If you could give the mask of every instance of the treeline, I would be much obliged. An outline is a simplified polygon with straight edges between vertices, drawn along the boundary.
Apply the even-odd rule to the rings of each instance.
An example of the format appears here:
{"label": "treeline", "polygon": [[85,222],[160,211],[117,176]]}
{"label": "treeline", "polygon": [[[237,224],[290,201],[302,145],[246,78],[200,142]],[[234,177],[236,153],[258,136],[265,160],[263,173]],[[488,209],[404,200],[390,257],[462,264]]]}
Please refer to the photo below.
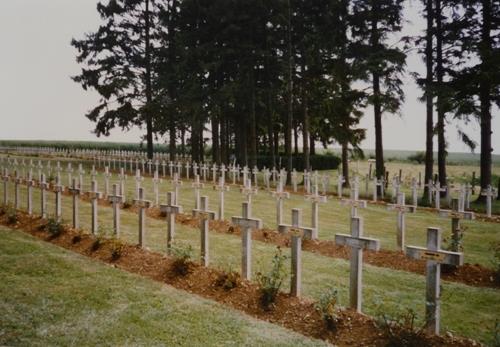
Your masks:
{"label": "treeline", "polygon": [[[281,154],[287,159],[281,165],[290,171],[301,146],[303,167],[309,170],[318,143],[324,146],[335,142],[341,146],[343,174],[347,179],[349,151],[360,151],[359,146],[366,132],[357,126],[367,106],[373,107],[376,141],[376,174],[379,179],[385,176],[382,119],[385,114],[397,114],[404,100],[402,76],[406,71],[406,55],[409,49],[418,49],[428,70],[425,76],[415,76],[422,89],[427,111],[426,181],[433,177],[432,139],[438,137],[439,180],[446,180],[446,144],[444,135],[448,118],[460,118],[466,123],[477,118],[481,126],[481,183],[483,187],[491,183],[491,110],[494,103],[500,104],[499,89],[500,4],[498,0],[449,1],[441,0],[423,0],[423,14],[427,19],[427,31],[420,37],[402,37],[404,0],[247,0],[108,0],[97,5],[103,24],[95,31],[71,43],[78,50],[77,60],[82,66],[81,74],[72,78],[86,89],[94,89],[101,95],[100,103],[86,115],[96,123],[96,135],[107,135],[115,127],[126,129],[136,125],[145,127],[148,153],[152,156],[154,138],[167,140],[171,156],[176,154],[176,146],[190,149],[194,161],[203,161],[205,143],[210,142],[213,161],[227,163],[234,159],[244,165],[254,166],[259,156],[268,156],[275,167]],[[461,128],[462,139],[471,146],[475,145]]]}

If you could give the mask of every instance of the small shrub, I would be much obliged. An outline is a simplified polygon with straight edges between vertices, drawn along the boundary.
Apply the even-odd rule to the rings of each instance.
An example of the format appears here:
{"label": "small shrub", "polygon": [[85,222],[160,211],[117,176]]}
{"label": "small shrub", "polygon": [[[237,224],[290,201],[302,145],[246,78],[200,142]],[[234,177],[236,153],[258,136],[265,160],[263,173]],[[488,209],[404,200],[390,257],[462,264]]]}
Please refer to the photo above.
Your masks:
{"label": "small shrub", "polygon": [[8,206],[3,205],[1,206],[0,207],[0,216],[2,216],[6,214],[8,210]]}
{"label": "small shrub", "polygon": [[19,219],[17,211],[13,208],[12,207],[8,207],[6,212],[7,220],[7,224],[11,225],[17,223]]}
{"label": "small shrub", "polygon": [[321,295],[318,301],[315,306],[321,315],[328,329],[332,331],[335,331],[337,327],[338,319],[337,313],[338,293],[337,289],[330,288]]}
{"label": "small shrub", "polygon": [[73,236],[72,241],[73,244],[77,244],[77,243],[81,242],[82,238],[81,234],[76,234],[78,235]]}
{"label": "small shrub", "polygon": [[46,224],[44,229],[53,237],[58,237],[64,230],[62,223],[55,218],[49,218]]}
{"label": "small shrub", "polygon": [[173,245],[171,249],[171,254],[175,259],[172,265],[172,270],[173,268],[174,273],[180,276],[185,276],[190,273],[193,265],[192,261],[194,252],[192,246],[178,243]]}
{"label": "small shrub", "polygon": [[127,200],[124,201],[122,205],[123,210],[124,209],[128,209],[132,207],[133,206],[133,202],[132,201],[127,199]]}
{"label": "small shrub", "polygon": [[409,309],[404,313],[395,315],[393,318],[385,313],[377,314],[377,321],[378,325],[382,330],[387,339],[386,347],[429,347],[432,345],[425,334],[423,327],[419,327],[416,322],[417,316],[413,310]]}
{"label": "small shrub", "polygon": [[102,245],[104,240],[102,236],[97,236],[93,242],[90,249],[93,252],[97,251]]}
{"label": "small shrub", "polygon": [[215,282],[215,286],[222,287],[223,289],[228,291],[235,288],[239,286],[240,282],[240,276],[238,272],[234,270],[230,267],[226,269],[222,269],[217,278]]}
{"label": "small shrub", "polygon": [[114,238],[109,241],[109,242],[111,254],[111,259],[114,261],[118,260],[121,256],[125,247],[125,245],[119,240],[115,238]]}
{"label": "small shrub", "polygon": [[261,303],[264,309],[269,309],[271,304],[275,302],[278,294],[283,282],[287,276],[287,271],[285,263],[288,257],[285,255],[283,255],[281,249],[278,247],[276,252],[272,260],[272,266],[270,272],[266,274],[260,273],[262,272],[257,273],[257,281],[260,287],[261,297]]}

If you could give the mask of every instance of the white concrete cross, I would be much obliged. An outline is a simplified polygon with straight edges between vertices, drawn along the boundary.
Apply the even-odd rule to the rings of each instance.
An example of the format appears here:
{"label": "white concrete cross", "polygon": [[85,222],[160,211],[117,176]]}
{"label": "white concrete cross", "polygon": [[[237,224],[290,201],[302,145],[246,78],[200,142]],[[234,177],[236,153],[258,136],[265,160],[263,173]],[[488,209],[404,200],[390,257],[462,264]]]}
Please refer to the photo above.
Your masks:
{"label": "white concrete cross", "polygon": [[337,195],[341,200],[343,196],[343,185],[345,182],[345,177],[344,179],[343,175],[340,174],[338,175],[337,184]]}
{"label": "white concrete cross", "polygon": [[413,206],[417,207],[418,205],[418,190],[419,186],[417,181],[416,178],[412,178],[411,186],[412,198],[412,202]]}
{"label": "white concrete cross", "polygon": [[202,189],[204,188],[204,184],[200,182],[200,180],[198,175],[195,176],[195,180],[191,185],[194,190],[195,196],[195,208],[196,210],[200,209],[200,189]]}
{"label": "white concrete cross", "polygon": [[62,211],[61,212],[62,206],[62,200],[61,202],[63,191],[64,193],[65,188],[61,183],[61,179],[59,171],[56,175],[56,180],[54,188],[55,196],[55,213],[56,219],[59,223],[61,221]]}
{"label": "white concrete cross", "polygon": [[214,220],[216,217],[216,213],[208,209],[209,200],[207,196],[202,196],[200,202],[200,208],[192,210],[193,217],[200,218],[200,229],[201,243],[200,241],[201,254],[200,256],[203,266],[208,267],[209,263],[209,220]]}
{"label": "white concrete cross", "polygon": [[405,244],[405,217],[406,213],[415,213],[416,209],[416,206],[408,205],[405,204],[405,193],[399,192],[397,198],[397,204],[390,204],[387,206],[388,210],[397,211],[397,238],[396,236],[397,242],[397,246],[399,250],[404,250]]}
{"label": "white concrete cross", "polygon": [[36,185],[36,183],[33,179],[32,174],[32,170],[30,167],[28,170],[28,174],[27,179],[25,182],[27,186],[27,207],[28,215],[32,216],[33,210],[32,198],[33,196],[33,189]]}
{"label": "white concrete cross", "polygon": [[319,185],[315,184],[313,189],[313,193],[309,195],[306,195],[306,200],[310,200],[312,204],[311,223],[313,230],[311,237],[314,240],[318,239],[319,229],[319,203],[327,203],[327,197],[319,194],[318,190],[318,186]]}
{"label": "white concrete cross", "polygon": [[8,205],[8,183],[10,179],[9,173],[7,168],[4,168],[3,171],[2,179],[3,183],[3,205],[6,206]]}
{"label": "white concrete cross", "polygon": [[468,181],[465,185],[464,205],[464,210],[466,209],[470,209],[470,201],[472,193],[472,188],[469,182]]}
{"label": "white concrete cross", "polygon": [[120,193],[119,188],[117,184],[113,184],[112,189],[112,194],[107,197],[109,202],[112,204],[113,214],[113,229],[115,237],[119,238],[120,236],[120,206],[124,201],[124,197]]}
{"label": "white concrete cross", "polygon": [[225,181],[226,176],[226,172],[228,171],[225,165],[226,164],[221,164],[219,171],[220,171],[220,174],[224,181]]}
{"label": "white concrete cross", "polygon": [[229,191],[230,187],[226,185],[225,184],[223,176],[219,177],[219,181],[218,185],[213,185],[213,189],[219,192],[218,216],[219,220],[224,220],[224,203],[225,205],[224,197],[225,191]]}
{"label": "white concrete cross", "polygon": [[439,210],[439,216],[446,218],[451,218],[451,233],[452,237],[451,248],[452,251],[456,252],[460,251],[459,247],[461,235],[460,219],[468,220],[472,220],[476,217],[473,212],[465,212],[460,206],[460,202],[458,198],[454,198],[451,205],[452,209],[450,210]]}
{"label": "white concrete cross", "polygon": [[193,171],[193,175],[196,176],[198,175],[198,170],[199,166],[198,166],[197,162],[194,162],[192,167]]}
{"label": "white concrete cross", "polygon": [[135,195],[137,199],[139,194],[139,190],[141,187],[141,183],[143,180],[143,176],[142,178],[140,169],[138,169],[136,170],[135,181],[135,187],[136,193]]}
{"label": "white concrete cross", "polygon": [[276,190],[271,192],[272,196],[276,199],[276,221],[278,229],[282,222],[283,206],[283,202],[285,199],[289,199],[290,196],[288,192],[284,191],[282,182],[279,179],[278,184]]}
{"label": "white concrete cross", "polygon": [[107,197],[109,193],[109,181],[112,176],[112,174],[111,174],[108,166],[105,166],[104,179],[104,196]]}
{"label": "white concrete cross", "polygon": [[98,191],[98,185],[97,183],[94,179],[91,183],[91,189],[88,193],[89,197],[91,201],[91,216],[92,214],[91,223],[91,230],[92,234],[96,234],[98,231],[98,200],[102,198],[102,193]]}
{"label": "white concrete cross", "polygon": [[81,163],[80,163],[78,167],[79,180],[80,194],[83,194],[83,176],[85,173],[85,172]]}
{"label": "white concrete cross", "polygon": [[432,205],[434,193],[435,191],[434,192],[435,187],[432,181],[432,179],[429,179],[428,183],[424,185],[428,190],[428,201],[429,205]]}
{"label": "white concrete cross", "polygon": [[149,175],[153,174],[152,173],[152,162],[149,158],[147,161],[148,171]]}
{"label": "white concrete cross", "polygon": [[72,225],[73,229],[78,229],[79,227],[79,196],[81,192],[81,190],[75,178],[74,179],[73,177],[71,186],[67,189],[72,196]]}
{"label": "white concrete cross", "polygon": [[172,180],[171,179],[171,183],[174,189],[174,204],[177,205],[178,205],[179,199],[179,187],[182,186],[183,182],[181,181],[180,181],[178,173],[174,173],[174,176]]}
{"label": "white concrete cross", "polygon": [[244,186],[240,187],[240,193],[247,197],[246,198],[247,202],[251,205],[252,199],[252,195],[256,195],[258,192],[257,188],[254,188],[253,189],[251,180],[247,179]]}
{"label": "white concrete cross", "polygon": [[239,226],[242,230],[241,237],[242,235],[242,259],[241,263],[242,267],[241,272],[241,276],[243,279],[250,280],[251,278],[251,268],[252,240],[251,233],[253,229],[262,229],[262,221],[251,217],[251,205],[247,202],[242,202],[242,217],[232,217],[232,224]]}
{"label": "white concrete cross", "polygon": [[72,183],[72,175],[73,171],[72,164],[70,163],[68,163],[66,171],[68,175],[68,185],[69,187]]}
{"label": "white concrete cross", "polygon": [[363,256],[363,250],[366,249],[376,251],[380,250],[380,241],[376,239],[363,237],[363,221],[361,217],[351,217],[351,235],[341,234],[335,234],[335,243],[338,245],[346,245],[351,247],[350,266],[350,307],[361,313],[362,309],[362,278]]}
{"label": "white concrete cross", "polygon": [[188,179],[190,179],[190,175],[191,165],[189,161],[187,161],[185,165],[186,171],[186,179],[190,180]]}
{"label": "white concrete cross", "polygon": [[166,165],[167,165],[164,159],[163,161],[162,159],[161,163],[162,171],[162,175],[165,179],[166,175]]}
{"label": "white concrete cross", "polygon": [[217,173],[218,169],[216,163],[213,163],[211,171],[212,171],[212,179],[214,185],[217,181]]}
{"label": "white concrete cross", "polygon": [[235,185],[236,183],[236,175],[240,176],[239,175],[239,169],[233,164],[230,170],[232,177],[232,184]]}
{"label": "white concrete cross", "polygon": [[207,179],[207,175],[209,170],[208,168],[208,165],[205,163],[204,162],[201,168],[203,179],[206,183]]}
{"label": "white concrete cross", "polygon": [[400,191],[401,185],[401,183],[398,176],[394,176],[392,180],[392,185],[391,183],[392,189],[392,199],[393,201],[397,201],[398,195]]}
{"label": "white concrete cross", "polygon": [[179,176],[179,178],[182,178],[182,170],[183,166],[181,161],[178,161],[177,164],[177,173]]}
{"label": "white concrete cross", "polygon": [[330,180],[330,176],[327,174],[323,174],[321,175],[321,179],[322,191],[323,195],[326,195],[328,193],[328,189]]}
{"label": "white concrete cross", "polygon": [[303,175],[304,185],[305,193],[308,194],[310,194],[311,186],[311,181],[310,183],[311,177],[311,173],[305,170],[304,171]]}
{"label": "white concrete cross", "polygon": [[94,180],[96,180],[97,173],[96,169],[94,165],[92,165],[91,174],[90,172],[92,182]]}
{"label": "white concrete cross", "polygon": [[170,255],[173,241],[175,236],[175,218],[176,214],[182,213],[182,206],[175,204],[175,198],[173,192],[167,192],[167,204],[160,204],[160,211],[166,214],[167,220],[167,254]]}
{"label": "white concrete cross", "polygon": [[46,196],[46,192],[49,188],[50,184],[46,182],[46,179],[45,174],[42,173],[40,179],[39,186],[41,194],[41,215],[43,219],[47,218],[46,205],[47,200]]}
{"label": "white concrete cross", "polygon": [[173,177],[173,169],[175,165],[174,164],[172,161],[169,161],[169,165],[168,163],[169,169],[169,176],[172,177]]}
{"label": "white concrete cross", "polygon": [[487,217],[491,217],[492,215],[492,201],[495,196],[496,196],[495,191],[490,184],[488,187],[481,192],[481,196],[485,196],[486,200],[486,211]]}
{"label": "white concrete cross", "polygon": [[155,206],[158,206],[159,202],[159,184],[161,183],[161,179],[160,181],[158,170],[155,169],[153,176],[152,183],[153,181],[153,190],[155,202]]}
{"label": "white concrete cross", "polygon": [[[244,166],[243,171],[242,169],[243,179],[243,185],[245,186],[247,185],[246,180],[247,182],[248,178],[249,171],[247,166]],[[251,185],[251,182],[250,183]]]}
{"label": "white concrete cross", "polygon": [[257,166],[254,166],[253,170],[252,168],[252,173],[254,185],[256,187],[258,187],[258,176],[259,170]]}
{"label": "white concrete cross", "polygon": [[302,263],[301,259],[302,255],[302,237],[311,238],[313,230],[312,228],[302,226],[302,219],[301,210],[294,208],[292,211],[292,225],[287,225],[283,224],[279,226],[280,233],[290,232],[291,234],[291,296],[299,297],[301,293],[301,277]]}
{"label": "white concrete cross", "polygon": [[442,188],[441,189],[440,183],[441,182],[437,181],[434,187],[435,199],[435,208],[439,210],[441,208],[440,203],[440,193],[446,191],[446,187]]}
{"label": "white concrete cross", "polygon": [[22,178],[20,176],[19,170],[16,169],[14,172],[15,172],[14,177],[15,197],[14,198],[14,207],[17,211],[20,207],[20,186],[23,182]]}
{"label": "white concrete cross", "polygon": [[293,188],[293,192],[297,192],[298,179],[298,175],[295,169],[294,168],[291,174],[291,180]]}
{"label": "white concrete cross", "polygon": [[145,235],[146,237],[146,210],[151,207],[151,201],[145,199],[144,189],[139,187],[139,193],[138,198],[133,200],[134,205],[138,207],[139,211],[138,210],[139,218],[139,232],[138,237],[139,245],[142,249],[146,243]]}
{"label": "white concrete cross", "polygon": [[458,266],[463,265],[463,253],[445,251],[441,249],[441,230],[438,228],[427,228],[427,248],[411,246],[406,247],[406,256],[413,259],[423,259],[427,261],[426,270],[426,311],[425,315],[426,325],[426,329],[433,334],[439,334],[440,328],[440,284],[441,264],[446,264]]}
{"label": "white concrete cross", "polygon": [[356,189],[356,187],[352,187],[350,191],[350,199],[343,199],[339,202],[343,205],[347,205],[351,206],[351,217],[356,217],[357,215],[357,209],[360,208],[366,208],[367,204],[368,203],[364,200],[358,200],[358,195]]}

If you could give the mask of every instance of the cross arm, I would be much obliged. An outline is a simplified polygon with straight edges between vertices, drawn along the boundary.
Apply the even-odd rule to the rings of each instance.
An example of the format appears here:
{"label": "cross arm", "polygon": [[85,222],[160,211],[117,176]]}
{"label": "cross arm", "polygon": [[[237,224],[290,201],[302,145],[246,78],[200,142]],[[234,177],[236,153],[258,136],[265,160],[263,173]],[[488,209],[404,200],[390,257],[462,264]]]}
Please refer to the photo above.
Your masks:
{"label": "cross arm", "polygon": [[344,234],[335,234],[335,243],[338,245],[345,245],[356,248],[372,250],[376,251],[380,250],[380,241],[376,239],[370,238],[361,237],[361,238],[354,237],[350,235]]}
{"label": "cross arm", "polygon": [[261,229],[262,227],[262,220],[258,219],[251,218],[237,217],[232,217],[231,220],[232,220],[232,224],[239,226],[243,228],[256,229]]}
{"label": "cross arm", "polygon": [[434,261],[441,264],[446,264],[459,266],[463,265],[464,261],[463,253],[446,251],[442,250],[436,251],[429,250],[425,248],[413,246],[408,246],[405,248],[405,252],[408,257],[414,259],[421,259]]}

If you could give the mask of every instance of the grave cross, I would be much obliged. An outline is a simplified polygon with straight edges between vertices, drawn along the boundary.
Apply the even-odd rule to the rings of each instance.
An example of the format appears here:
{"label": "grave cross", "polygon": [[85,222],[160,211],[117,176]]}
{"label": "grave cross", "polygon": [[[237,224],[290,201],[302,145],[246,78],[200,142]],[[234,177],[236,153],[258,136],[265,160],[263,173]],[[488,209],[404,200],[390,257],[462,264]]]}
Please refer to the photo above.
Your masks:
{"label": "grave cross", "polygon": [[33,196],[33,188],[36,184],[32,177],[32,170],[31,167],[28,171],[28,176],[26,181],[27,189],[27,210],[29,215],[31,216],[33,212],[32,198]]}
{"label": "grave cross", "polygon": [[167,165],[165,161],[166,160],[162,160],[161,164],[162,170],[162,176],[165,177],[166,177],[166,165]]}
{"label": "grave cross", "polygon": [[459,252],[460,236],[461,231],[460,222],[461,219],[468,220],[472,220],[476,217],[473,212],[465,212],[460,206],[459,199],[453,198],[451,203],[452,209],[450,210],[439,210],[439,217],[451,218],[451,224],[452,244],[451,250],[455,252]]}
{"label": "grave cross", "polygon": [[193,175],[196,176],[198,175],[198,170],[199,166],[198,166],[197,162],[194,162],[192,167],[193,171]]}
{"label": "grave cross", "polygon": [[442,188],[441,189],[440,183],[441,182],[437,181],[434,187],[435,199],[435,208],[439,210],[441,208],[440,205],[440,198],[441,192],[442,192],[446,191],[446,187]]}
{"label": "grave cross", "polygon": [[168,165],[169,167],[169,176],[172,177],[173,177],[173,171],[174,163],[171,161],[170,160]]}
{"label": "grave cross", "polygon": [[204,184],[200,182],[200,180],[198,175],[195,176],[195,180],[192,184],[192,188],[194,189],[195,195],[195,208],[196,210],[200,209],[200,188],[201,190],[204,186]]}
{"label": "grave cross", "polygon": [[179,201],[179,187],[182,186],[183,182],[179,180],[179,176],[178,173],[174,173],[174,176],[171,182],[174,189],[174,204],[177,205]]}
{"label": "grave cross", "polygon": [[109,181],[112,176],[111,174],[108,166],[105,166],[104,179],[105,188],[104,191],[104,196],[107,197],[109,193]]}
{"label": "grave cross", "polygon": [[304,170],[303,177],[305,193],[308,194],[310,194],[311,182],[311,175],[309,171]]}
{"label": "grave cross", "polygon": [[73,171],[72,164],[70,163],[68,163],[66,171],[68,175],[68,186],[70,186],[72,182],[72,175]]}
{"label": "grave cross", "polygon": [[240,175],[239,174],[239,169],[233,164],[230,170],[230,171],[232,175],[232,184],[235,185],[236,183],[236,174]]}
{"label": "grave cross", "polygon": [[96,180],[97,173],[96,169],[94,165],[92,165],[92,169],[90,174],[91,176],[91,180]]}
{"label": "grave cross", "polygon": [[417,207],[418,203],[418,188],[419,186],[417,181],[416,178],[412,178],[411,186],[412,196],[412,200],[413,206]]}
{"label": "grave cross", "polygon": [[146,242],[145,238],[146,228],[146,211],[151,205],[151,201],[145,199],[144,195],[144,189],[139,187],[139,193],[138,198],[133,200],[134,205],[139,208],[138,215],[139,213],[139,233],[138,237],[139,245],[142,249]]}
{"label": "grave cross", "polygon": [[337,184],[337,195],[341,200],[343,196],[343,185],[345,182],[345,178],[340,174],[338,175]]}
{"label": "grave cross", "polygon": [[[293,188],[293,192],[297,193],[298,176],[298,175],[295,169],[294,168],[291,174],[291,179]],[[269,179],[268,180],[269,182]]]}
{"label": "grave cross", "polygon": [[189,181],[190,177],[190,173],[191,165],[189,161],[187,161],[185,165],[186,171],[186,179],[188,179]]}
{"label": "grave cross", "polygon": [[351,247],[350,266],[350,307],[361,313],[362,309],[362,278],[363,256],[363,250],[365,249],[377,251],[380,249],[380,240],[363,237],[363,219],[360,217],[351,217],[351,235],[341,234],[335,234],[335,243],[338,245],[346,245]]}
{"label": "grave cross", "polygon": [[313,230],[311,237],[314,240],[318,239],[319,227],[319,203],[327,203],[327,197],[319,194],[318,190],[318,186],[319,185],[315,184],[313,194],[306,196],[306,200],[310,200],[312,204],[311,223]]}
{"label": "grave cross", "polygon": [[201,261],[204,267],[208,267],[209,263],[209,220],[214,220],[216,217],[216,213],[208,209],[208,196],[202,196],[200,201],[201,203],[199,209],[193,209],[192,213],[194,217],[200,218],[200,227],[201,243],[200,241],[201,249]]}
{"label": "grave cross", "polygon": [[397,246],[399,250],[403,250],[405,245],[405,217],[406,213],[415,213],[417,206],[405,205],[405,193],[399,192],[397,198],[397,204],[389,204],[387,208],[390,210],[397,211]]}
{"label": "grave cross", "polygon": [[7,168],[4,168],[3,171],[2,179],[3,183],[3,203],[5,207],[8,203],[8,183],[10,179]]}
{"label": "grave cross", "polygon": [[282,224],[283,202],[285,199],[289,199],[290,196],[288,192],[284,191],[282,182],[283,181],[279,180],[278,185],[276,189],[276,191],[271,192],[272,196],[276,199],[276,222],[278,227]]}
{"label": "grave cross", "polygon": [[167,220],[167,254],[170,255],[172,244],[175,234],[175,215],[181,213],[182,213],[182,206],[176,205],[174,199],[174,192],[167,192],[167,204],[160,204],[160,211],[166,214]]}
{"label": "grave cross", "polygon": [[262,221],[251,217],[251,205],[247,202],[242,202],[242,217],[232,217],[232,224],[239,226],[242,230],[241,237],[242,235],[242,244],[241,277],[247,280],[251,280],[251,264],[252,244],[252,240],[251,233],[253,229],[258,229],[262,228]]}
{"label": "grave cross", "polygon": [[357,192],[356,187],[352,187],[350,191],[350,199],[343,199],[339,202],[342,204],[351,206],[351,217],[356,217],[357,215],[357,209],[360,208],[366,208],[367,204],[368,203],[364,200],[358,200],[358,196]]}
{"label": "grave cross", "polygon": [[56,180],[54,188],[55,196],[55,211],[56,219],[59,223],[60,222],[62,213],[61,214],[62,202],[61,200],[62,196],[63,191],[64,193],[65,188],[61,183],[60,173],[58,172],[56,176]]}
{"label": "grave cross", "polygon": [[206,183],[207,179],[208,167],[206,163],[203,163],[202,167],[201,168],[203,179]]}
{"label": "grave cross", "polygon": [[88,193],[89,197],[91,201],[91,216],[92,214],[91,223],[91,230],[92,234],[96,234],[98,231],[98,200],[102,198],[102,193],[98,191],[98,185],[97,183],[94,179],[91,183],[91,189]]}
{"label": "grave cross", "polygon": [[79,200],[78,195],[80,195],[81,188],[79,187],[75,178],[74,179],[73,177],[71,186],[67,189],[72,196],[72,217],[73,229],[78,229],[79,227]]}
{"label": "grave cross", "polygon": [[136,185],[135,183],[136,192],[135,196],[138,197],[139,193],[139,189],[141,188],[141,183],[143,180],[143,176],[142,178],[140,169],[137,169],[136,172],[135,179]]}
{"label": "grave cross", "polygon": [[258,185],[258,175],[259,171],[257,166],[254,166],[253,170],[252,168],[252,173],[254,181],[254,186],[257,187]]}
{"label": "grave cross", "polygon": [[221,177],[219,177],[219,183],[218,185],[214,185],[213,188],[214,190],[219,191],[219,197],[218,216],[219,220],[224,220],[224,195],[225,191],[229,191],[229,186],[225,185],[224,179],[221,175]]}
{"label": "grave cross", "polygon": [[159,177],[159,175],[158,170],[155,169],[153,176],[152,183],[153,181],[153,190],[155,201],[155,205],[156,207],[159,203],[159,185],[161,181]]}
{"label": "grave cross", "polygon": [[49,183],[46,182],[46,178],[44,174],[42,172],[40,181],[39,186],[41,193],[41,215],[44,220],[47,216],[46,207],[46,192],[49,188]]}
{"label": "grave cross", "polygon": [[20,186],[22,183],[22,178],[21,178],[18,170],[16,168],[14,178],[15,193],[14,202],[14,207],[16,210],[19,209],[20,205]]}
{"label": "grave cross", "polygon": [[465,185],[464,203],[464,209],[470,209],[470,201],[472,193],[472,188],[470,184],[470,183],[467,182]]}
{"label": "grave cross", "polygon": [[441,264],[446,264],[458,266],[463,265],[463,253],[445,251],[441,249],[441,230],[438,228],[427,228],[427,248],[411,246],[406,247],[406,256],[413,259],[423,259],[427,261],[426,268],[426,327],[429,332],[433,334],[439,334],[440,326],[440,268]]}
{"label": "grave cross", "polygon": [[226,176],[226,172],[228,171],[225,165],[226,164],[221,164],[219,171],[220,171],[220,174],[224,181],[225,181]]}
{"label": "grave cross", "polygon": [[115,236],[115,237],[119,238],[120,234],[120,204],[124,202],[124,197],[120,194],[119,189],[117,184],[113,184],[112,189],[112,194],[107,197],[109,202],[112,204],[113,214],[113,229]]}
{"label": "grave cross", "polygon": [[481,192],[481,196],[485,196],[486,198],[486,211],[487,217],[490,217],[491,219],[492,213],[492,200],[495,196],[495,192],[491,185],[487,185],[489,186],[484,190]]}
{"label": "grave cross", "polygon": [[279,231],[282,233],[291,232],[291,295],[294,296],[299,297],[301,293],[301,281],[302,263],[301,259],[302,247],[302,237],[310,238],[313,232],[313,228],[303,227],[302,224],[302,219],[301,210],[294,208],[292,211],[292,225],[287,225],[283,224],[279,226]]}
{"label": "grave cross", "polygon": [[82,164],[79,164],[78,168],[79,180],[80,194],[83,194],[83,176],[85,173],[85,171],[83,169]]}
{"label": "grave cross", "polygon": [[125,182],[127,176],[124,171],[124,168],[120,168],[120,174],[118,175],[119,181],[119,192],[123,197],[123,199],[126,199]]}
{"label": "grave cross", "polygon": [[240,187],[240,193],[241,193],[245,196],[246,196],[247,201],[251,206],[252,199],[252,195],[256,195],[258,191],[257,188],[254,188],[253,189],[251,180],[247,179],[245,182],[245,185],[242,187]]}

